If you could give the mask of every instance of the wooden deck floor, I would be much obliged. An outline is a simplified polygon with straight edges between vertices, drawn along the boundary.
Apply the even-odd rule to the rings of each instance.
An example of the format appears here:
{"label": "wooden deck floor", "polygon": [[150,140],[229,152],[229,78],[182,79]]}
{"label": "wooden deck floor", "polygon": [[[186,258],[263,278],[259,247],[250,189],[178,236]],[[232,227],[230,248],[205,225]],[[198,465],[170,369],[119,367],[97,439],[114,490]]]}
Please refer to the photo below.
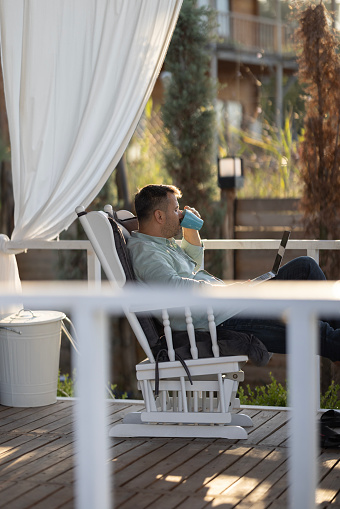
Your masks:
{"label": "wooden deck floor", "polygon": [[[198,509],[218,507],[229,508],[287,508],[287,428],[288,412],[268,410],[264,411],[248,409],[244,411],[253,418],[254,428],[250,429],[248,440],[234,441],[217,439],[139,439],[110,439],[109,457],[112,464],[112,488],[114,495],[114,507],[125,509],[174,509]],[[8,509],[40,509],[73,508],[74,459],[73,402],[65,400],[49,406],[37,408],[12,408],[0,406],[0,507]],[[319,459],[320,484],[317,493],[317,502],[321,508],[340,508],[340,449],[322,450]],[[107,405],[110,425],[120,420],[124,414],[141,407],[135,404],[112,402]]]}

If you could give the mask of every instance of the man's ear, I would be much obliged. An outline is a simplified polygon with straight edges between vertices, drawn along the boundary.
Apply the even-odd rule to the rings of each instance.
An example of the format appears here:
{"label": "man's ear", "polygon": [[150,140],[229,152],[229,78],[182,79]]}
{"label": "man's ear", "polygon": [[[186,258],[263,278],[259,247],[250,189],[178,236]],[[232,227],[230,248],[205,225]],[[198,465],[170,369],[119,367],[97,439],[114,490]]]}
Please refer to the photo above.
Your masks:
{"label": "man's ear", "polygon": [[154,211],[154,216],[156,220],[159,224],[163,224],[165,216],[164,211],[158,209]]}

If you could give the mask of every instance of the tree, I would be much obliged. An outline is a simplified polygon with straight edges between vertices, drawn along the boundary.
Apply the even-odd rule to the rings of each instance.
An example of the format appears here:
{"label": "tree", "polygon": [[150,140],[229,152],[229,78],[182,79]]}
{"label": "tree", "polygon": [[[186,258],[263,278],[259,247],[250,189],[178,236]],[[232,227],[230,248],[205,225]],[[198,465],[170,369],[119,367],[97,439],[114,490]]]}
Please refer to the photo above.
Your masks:
{"label": "tree", "polygon": [[[340,78],[340,60],[336,50],[338,43],[332,28],[332,20],[322,3],[316,6],[309,6],[300,14],[300,26],[297,33],[300,55],[298,60],[299,66],[299,78],[306,86],[306,108],[304,136],[301,146],[301,176],[304,188],[301,203],[307,233],[318,239],[340,239],[340,233],[339,214],[340,210],[339,191],[340,178],[339,163],[340,98],[339,82]],[[340,265],[338,252],[327,251],[322,254],[321,265],[329,279],[338,279]],[[339,383],[339,374],[331,367],[329,361],[323,360],[323,375],[322,379],[323,389],[329,386],[331,378]]]}
{"label": "tree", "polygon": [[212,169],[215,129],[215,115],[213,105],[215,94],[215,89],[213,81],[209,74],[210,61],[211,57],[209,47],[214,20],[213,11],[205,7],[197,8],[195,0],[184,0],[182,8],[165,62],[165,70],[170,76],[169,82],[165,89],[165,97],[162,109],[162,115],[167,138],[167,146],[164,152],[165,165],[175,185],[180,187],[188,203],[203,202],[209,200],[214,191],[212,180]]}
{"label": "tree", "polygon": [[[339,83],[340,79],[340,60],[336,50],[338,43],[331,27],[332,20],[321,2],[318,6],[309,6],[300,14],[300,25],[297,34],[300,55],[298,59],[299,67],[299,80],[305,84],[306,95],[306,111],[303,138],[300,149],[301,173],[303,184],[303,193],[301,204],[304,215],[307,233],[319,239],[335,239],[340,238],[340,229],[339,214],[340,210],[339,191],[340,178],[339,165],[340,93]],[[327,256],[324,267],[329,278],[338,278],[338,264],[334,273],[334,253]]]}
{"label": "tree", "polygon": [[[183,203],[198,207],[205,221],[202,231],[203,236],[220,239],[225,207],[221,205],[217,185],[215,150],[215,138],[216,132],[214,102],[216,95],[216,84],[210,75],[211,51],[212,36],[216,25],[215,11],[207,7],[196,7],[196,0],[184,0],[180,15],[171,42],[165,62],[166,82],[164,100],[161,111],[167,140],[164,150],[164,159],[165,167],[172,180],[172,183],[180,188],[183,194]],[[214,274],[222,271],[222,257],[220,253],[210,253],[205,258],[205,266],[213,265]]]}

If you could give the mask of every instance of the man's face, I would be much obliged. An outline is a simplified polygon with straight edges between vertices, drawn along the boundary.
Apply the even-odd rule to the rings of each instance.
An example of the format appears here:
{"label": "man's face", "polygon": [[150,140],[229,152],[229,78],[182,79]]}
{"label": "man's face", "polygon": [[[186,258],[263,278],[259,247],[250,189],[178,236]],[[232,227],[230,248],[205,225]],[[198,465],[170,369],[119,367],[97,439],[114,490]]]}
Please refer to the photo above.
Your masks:
{"label": "man's face", "polygon": [[171,238],[176,236],[181,230],[180,220],[183,218],[183,212],[179,209],[179,205],[176,196],[171,193],[167,193],[167,208],[165,214],[166,220],[163,226],[162,234],[164,238]]}

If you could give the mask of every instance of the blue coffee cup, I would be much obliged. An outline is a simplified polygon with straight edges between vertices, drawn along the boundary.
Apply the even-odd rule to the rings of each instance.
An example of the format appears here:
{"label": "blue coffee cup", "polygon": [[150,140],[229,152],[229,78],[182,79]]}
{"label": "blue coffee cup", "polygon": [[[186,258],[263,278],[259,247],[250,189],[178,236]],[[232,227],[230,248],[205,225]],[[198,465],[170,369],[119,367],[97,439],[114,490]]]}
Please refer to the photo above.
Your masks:
{"label": "blue coffee cup", "polygon": [[187,209],[186,208],[183,212],[184,216],[182,220],[181,221],[181,226],[185,228],[197,230],[200,230],[204,222],[203,220],[194,214],[194,213]]}

